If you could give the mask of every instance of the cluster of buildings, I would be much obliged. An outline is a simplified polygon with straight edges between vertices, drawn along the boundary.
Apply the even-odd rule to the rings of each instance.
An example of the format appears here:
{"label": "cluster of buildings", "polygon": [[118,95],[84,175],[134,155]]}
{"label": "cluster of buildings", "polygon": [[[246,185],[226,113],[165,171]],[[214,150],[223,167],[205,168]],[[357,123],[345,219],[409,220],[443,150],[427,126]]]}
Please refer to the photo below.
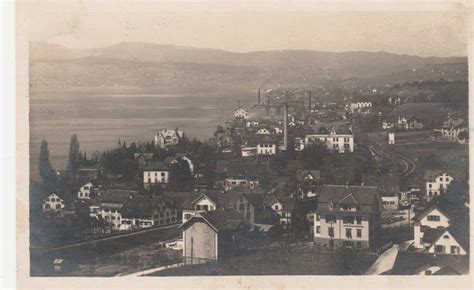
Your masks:
{"label": "cluster of buildings", "polygon": [[[185,264],[198,264],[216,260],[242,252],[248,248],[270,243],[283,234],[289,234],[294,228],[305,227],[309,240],[321,249],[334,250],[341,248],[351,248],[360,251],[377,251],[391,243],[383,233],[383,213],[399,211],[403,208],[416,209],[414,218],[404,222],[414,227],[413,241],[409,250],[399,253],[400,259],[420,255],[438,254],[462,256],[467,255],[469,249],[463,222],[434,203],[438,197],[447,193],[454,183],[467,183],[465,172],[453,170],[426,170],[423,182],[426,186],[400,191],[400,176],[360,176],[365,181],[356,185],[345,181],[341,184],[325,182],[321,171],[297,166],[278,176],[272,168],[273,157],[292,149],[298,154],[314,144],[327,148],[326,154],[350,156],[355,152],[355,138],[349,118],[354,114],[371,114],[372,102],[364,100],[352,100],[348,106],[333,104],[315,105],[310,91],[303,94],[308,103],[287,95],[272,98],[267,90],[266,103],[261,103],[261,90],[258,91],[258,103],[248,109],[239,105],[234,111],[232,120],[228,120],[226,128],[220,126],[209,143],[220,154],[212,174],[212,183],[200,182],[204,174],[186,152],[158,161],[153,153],[135,152],[134,158],[140,171],[141,188],[120,189],[98,183],[96,176],[80,186],[75,196],[57,193],[50,194],[43,202],[43,211],[58,218],[81,213],[110,225],[110,231],[124,231],[178,224],[182,232],[183,248],[183,260]],[[184,161],[194,179],[194,189],[188,192],[172,192],[168,187],[172,173],[170,167]],[[177,129],[166,129],[156,133],[154,142],[157,148],[165,150],[182,144],[185,132]],[[467,127],[463,120],[449,118],[440,129],[441,135],[453,141],[466,140]],[[423,121],[413,116],[407,119],[401,115],[395,123],[384,122],[384,129],[420,130],[424,128]],[[438,269],[416,269],[419,273],[431,274],[445,268],[437,265]],[[401,98],[388,99],[391,105],[400,104]],[[150,192],[155,186],[164,189],[157,194]]]}

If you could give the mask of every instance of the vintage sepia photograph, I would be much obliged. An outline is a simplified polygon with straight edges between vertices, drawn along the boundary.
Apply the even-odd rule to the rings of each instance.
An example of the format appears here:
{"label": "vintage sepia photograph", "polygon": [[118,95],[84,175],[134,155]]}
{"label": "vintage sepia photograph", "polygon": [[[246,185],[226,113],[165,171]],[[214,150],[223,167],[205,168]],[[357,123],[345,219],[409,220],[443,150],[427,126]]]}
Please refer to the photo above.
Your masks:
{"label": "vintage sepia photograph", "polygon": [[101,277],[266,276],[469,275],[470,248],[469,183],[469,98],[468,53],[470,15],[465,5],[449,2],[423,6],[393,1],[365,1],[345,6],[342,2],[269,1],[23,1],[23,12],[17,21],[24,24],[26,39],[28,124],[27,185],[24,227],[28,237],[28,277]]}

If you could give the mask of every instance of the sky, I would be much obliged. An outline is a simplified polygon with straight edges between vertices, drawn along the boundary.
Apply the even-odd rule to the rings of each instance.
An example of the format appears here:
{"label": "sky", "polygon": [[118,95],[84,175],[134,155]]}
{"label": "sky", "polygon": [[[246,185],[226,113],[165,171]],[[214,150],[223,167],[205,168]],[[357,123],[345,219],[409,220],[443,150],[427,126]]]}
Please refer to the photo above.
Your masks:
{"label": "sky", "polygon": [[288,1],[263,0],[259,1],[215,1],[211,2],[197,1],[102,1],[31,0],[27,6],[29,11],[23,20],[28,22],[30,41],[42,41],[60,44],[72,48],[89,48],[102,47],[122,42],[144,42],[219,49],[237,52],[292,49],[331,51],[382,51],[423,56],[467,56],[468,14],[463,5],[451,1],[399,0],[357,1],[353,2],[334,0],[330,2]]}

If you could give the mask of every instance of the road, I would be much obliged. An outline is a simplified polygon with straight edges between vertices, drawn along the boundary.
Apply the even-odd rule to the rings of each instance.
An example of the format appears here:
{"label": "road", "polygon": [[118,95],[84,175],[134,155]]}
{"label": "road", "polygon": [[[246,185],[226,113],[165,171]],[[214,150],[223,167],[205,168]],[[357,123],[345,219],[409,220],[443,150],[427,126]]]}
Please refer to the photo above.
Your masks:
{"label": "road", "polygon": [[71,248],[86,245],[92,245],[99,242],[108,241],[138,235],[160,230],[175,228],[179,226],[178,224],[171,225],[160,227],[137,231],[112,236],[97,238],[85,241],[78,242],[66,245],[51,248],[47,248],[31,247],[31,249],[36,249],[43,253]]}
{"label": "road", "polygon": [[371,151],[375,154],[376,154],[385,158],[394,159],[396,159],[398,163],[402,164],[404,168],[401,173],[401,177],[407,177],[414,173],[416,168],[416,163],[412,160],[405,156],[383,149],[378,146],[373,145],[369,147]]}

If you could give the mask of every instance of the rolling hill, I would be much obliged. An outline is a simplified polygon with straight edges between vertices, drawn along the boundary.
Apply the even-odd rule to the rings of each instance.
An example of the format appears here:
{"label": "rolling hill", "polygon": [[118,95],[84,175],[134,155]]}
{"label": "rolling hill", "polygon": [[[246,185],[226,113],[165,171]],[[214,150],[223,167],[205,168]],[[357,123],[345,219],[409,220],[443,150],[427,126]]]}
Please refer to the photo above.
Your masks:
{"label": "rolling hill", "polygon": [[30,44],[30,80],[32,87],[57,87],[110,85],[202,88],[223,87],[246,87],[262,85],[293,86],[318,85],[332,79],[361,78],[374,78],[403,80],[407,72],[429,67],[450,65],[455,67],[461,65],[467,66],[467,58],[459,57],[440,58],[435,56],[426,58],[415,56],[394,54],[383,52],[344,52],[340,53],[303,50],[266,51],[243,53],[238,53],[219,50],[144,43],[121,43],[107,47],[91,49],[70,49],[56,44],[34,42]]}

